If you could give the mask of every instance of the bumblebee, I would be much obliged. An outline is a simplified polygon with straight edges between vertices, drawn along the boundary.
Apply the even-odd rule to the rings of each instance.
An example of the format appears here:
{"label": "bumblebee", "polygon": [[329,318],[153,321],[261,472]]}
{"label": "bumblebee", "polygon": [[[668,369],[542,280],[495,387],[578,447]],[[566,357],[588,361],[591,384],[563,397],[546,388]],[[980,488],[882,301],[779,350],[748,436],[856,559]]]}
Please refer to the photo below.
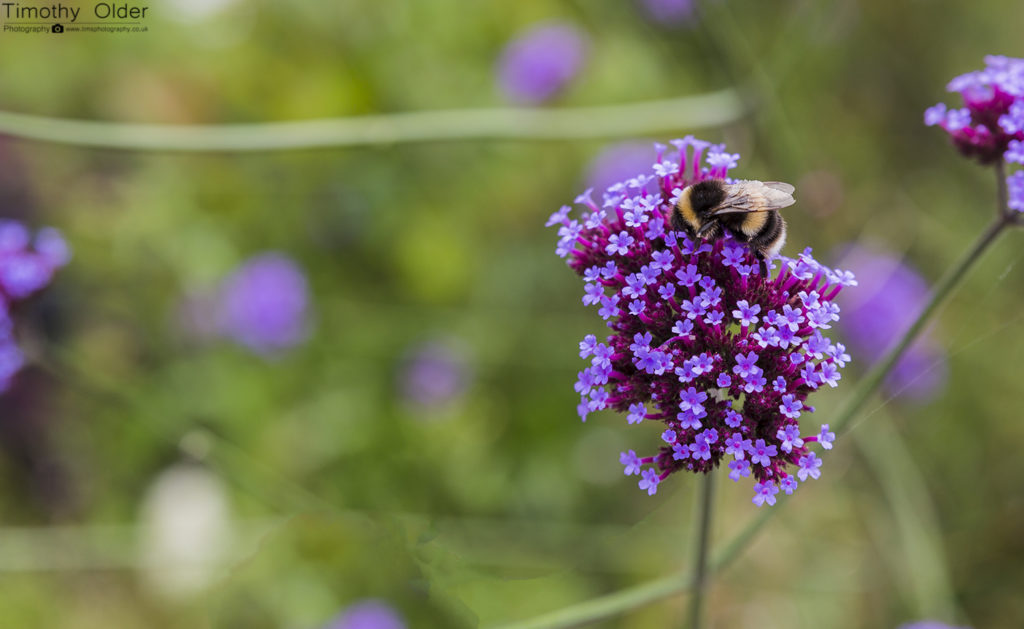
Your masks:
{"label": "bumblebee", "polygon": [[739,241],[747,243],[760,262],[762,276],[767,276],[766,259],[775,256],[783,247],[786,237],[786,223],[777,211],[796,203],[792,195],[795,189],[791,184],[777,182],[743,181],[728,183],[721,179],[706,179],[684,189],[672,212],[671,223],[674,230],[686,232],[691,238],[698,237],[708,240],[716,240],[726,231]]}

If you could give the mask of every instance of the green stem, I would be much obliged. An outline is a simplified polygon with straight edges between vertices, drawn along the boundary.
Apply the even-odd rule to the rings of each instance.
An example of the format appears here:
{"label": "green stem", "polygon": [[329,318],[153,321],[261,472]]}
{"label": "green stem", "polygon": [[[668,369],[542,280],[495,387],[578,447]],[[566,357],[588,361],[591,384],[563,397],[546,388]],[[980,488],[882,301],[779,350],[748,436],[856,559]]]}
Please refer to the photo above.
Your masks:
{"label": "green stem", "polygon": [[[690,589],[693,584],[693,574],[687,569],[639,585],[562,608],[527,620],[491,626],[487,629],[564,629],[581,626],[615,616],[631,609],[635,609],[679,594]],[[755,520],[727,543],[711,560],[709,574],[716,574],[728,566],[737,558],[784,501],[780,500],[774,508],[761,510]]]}
{"label": "green stem", "polygon": [[862,378],[846,403],[840,410],[831,427],[837,434],[845,430],[850,422],[867,402],[907,349],[916,339],[943,301],[961,281],[967,272],[978,260],[982,254],[1007,226],[1014,224],[1013,216],[1002,212],[999,217],[992,223],[959,262],[936,284],[928,301],[911,326],[897,344]]}
{"label": "green stem", "polygon": [[687,572],[678,572],[673,574],[607,595],[594,598],[579,604],[571,605],[527,620],[492,626],[488,629],[564,629],[581,626],[618,615],[628,610],[638,608],[651,603],[668,598],[690,588],[692,581],[691,575]]}
{"label": "green stem", "polygon": [[[996,168],[999,215],[961,259],[936,285],[929,300],[901,340],[863,378],[831,426],[838,433],[844,429],[871,397],[902,355],[929,321],[943,301],[961,281],[999,234],[1007,227],[1020,225],[1017,213],[1008,210],[1005,178],[1001,162]],[[617,615],[632,609],[666,598],[690,588],[694,582],[680,573],[625,590],[561,609],[556,612],[523,622],[500,626],[494,629],[554,629],[577,626]],[[780,510],[786,501],[781,500],[774,507],[763,512],[729,541],[711,564],[710,574],[716,574],[741,555],[772,516]]]}
{"label": "green stem", "polygon": [[704,599],[708,583],[708,567],[707,562],[713,506],[715,475],[713,470],[705,474],[702,484],[699,526],[697,544],[693,566],[692,595],[690,604],[689,625],[690,629],[699,629],[703,624]]}
{"label": "green stem", "polygon": [[716,127],[736,121],[745,114],[745,106],[736,90],[728,89],[691,96],[618,105],[550,109],[536,108],[497,108],[425,111],[271,123],[203,125],[142,124],[73,120],[0,111],[0,133],[25,139],[88,147],[148,151],[230,152],[265,151],[394,144],[412,142],[496,139],[536,140],[581,139],[636,136],[685,129]]}

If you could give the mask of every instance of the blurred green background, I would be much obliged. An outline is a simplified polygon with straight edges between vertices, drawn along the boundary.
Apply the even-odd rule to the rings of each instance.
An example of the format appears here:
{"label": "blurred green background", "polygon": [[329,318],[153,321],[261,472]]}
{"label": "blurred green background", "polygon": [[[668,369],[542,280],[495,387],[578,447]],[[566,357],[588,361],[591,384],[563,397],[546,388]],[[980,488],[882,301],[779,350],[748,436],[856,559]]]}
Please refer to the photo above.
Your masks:
{"label": "blurred green background", "polygon": [[[993,173],[959,157],[941,132],[922,125],[922,110],[943,99],[949,78],[982,66],[985,53],[1023,56],[1024,3],[705,0],[693,14],[666,24],[639,2],[267,2],[153,2],[145,33],[0,34],[0,110],[88,120],[169,123],[262,122],[509,104],[496,85],[495,67],[507,42],[535,22],[557,19],[575,24],[588,40],[585,64],[563,90],[537,108],[631,103],[737,87],[754,96],[751,113],[724,127],[603,140],[442,142],[242,154],[132,152],[79,148],[0,137],[0,215],[63,230],[75,256],[18,318],[19,336],[34,360],[0,402],[0,616],[3,627],[318,627],[361,598],[388,600],[412,627],[456,627],[521,619],[653,578],[689,564],[696,479],[677,476],[650,498],[620,473],[618,451],[653,449],[658,433],[605,411],[581,424],[575,414],[578,339],[604,329],[594,312],[580,305],[581,283],[553,254],[555,236],[543,220],[585,187],[594,160],[617,141],[650,143],[694,133],[742,154],[738,176],[794,182],[800,203],[789,212],[791,256],[807,245],[833,264],[850,242],[870,242],[903,257],[932,282],[962,253],[995,213]],[[992,628],[1024,623],[1024,427],[1014,397],[1024,353],[1020,233],[997,242],[942,312],[931,334],[948,357],[949,383],[927,401],[881,396],[826,459],[823,478],[800,491],[743,557],[715,581],[708,604],[712,627],[892,627],[923,616]],[[267,251],[284,252],[302,268],[309,282],[309,336],[302,344],[269,357],[190,328],[183,309],[249,257]],[[721,483],[713,539],[723,542],[756,515],[748,484]],[[677,625],[687,597],[681,595],[594,626],[635,628]],[[449,374],[440,394],[421,399],[408,393],[411,365],[432,351]],[[813,396],[819,422],[841,403],[865,365],[854,349],[842,386]]]}

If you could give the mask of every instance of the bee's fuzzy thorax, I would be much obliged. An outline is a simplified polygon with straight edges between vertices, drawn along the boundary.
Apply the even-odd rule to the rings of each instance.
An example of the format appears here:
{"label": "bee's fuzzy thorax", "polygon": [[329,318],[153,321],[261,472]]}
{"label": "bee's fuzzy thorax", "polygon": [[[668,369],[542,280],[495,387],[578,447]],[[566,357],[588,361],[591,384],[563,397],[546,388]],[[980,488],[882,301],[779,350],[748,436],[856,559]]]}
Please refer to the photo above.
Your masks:
{"label": "bee's fuzzy thorax", "polygon": [[705,218],[711,210],[717,207],[724,201],[726,194],[724,186],[725,182],[719,179],[706,179],[690,186],[690,200],[694,211],[698,217]]}

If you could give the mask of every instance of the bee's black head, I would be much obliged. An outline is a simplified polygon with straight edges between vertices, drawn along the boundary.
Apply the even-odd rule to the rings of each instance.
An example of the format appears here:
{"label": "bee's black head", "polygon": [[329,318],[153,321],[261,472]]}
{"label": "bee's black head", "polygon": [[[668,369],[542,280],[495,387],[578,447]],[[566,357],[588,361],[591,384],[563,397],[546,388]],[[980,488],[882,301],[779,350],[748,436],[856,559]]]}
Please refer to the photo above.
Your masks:
{"label": "bee's black head", "polygon": [[697,216],[702,218],[706,217],[709,212],[721,204],[725,198],[724,180],[719,179],[707,179],[693,185],[690,194],[690,201],[693,211]]}

